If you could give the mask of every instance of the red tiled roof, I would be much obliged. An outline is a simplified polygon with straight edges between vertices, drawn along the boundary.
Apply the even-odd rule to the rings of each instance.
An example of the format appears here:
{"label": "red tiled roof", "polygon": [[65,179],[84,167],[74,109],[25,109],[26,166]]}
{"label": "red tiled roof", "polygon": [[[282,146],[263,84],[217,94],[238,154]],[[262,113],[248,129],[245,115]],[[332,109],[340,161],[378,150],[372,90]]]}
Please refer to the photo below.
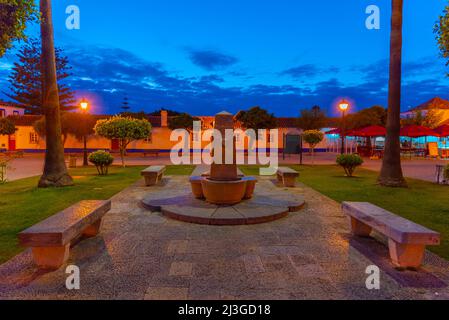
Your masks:
{"label": "red tiled roof", "polygon": [[5,106],[19,108],[24,108],[20,106],[19,106],[16,104],[12,102],[6,102],[2,100],[0,100],[0,106]]}
{"label": "red tiled roof", "polygon": [[31,126],[43,116],[40,115],[24,115],[20,116],[8,116],[8,120],[9,119],[17,126]]}
{"label": "red tiled roof", "polygon": [[[22,116],[9,116],[8,118],[14,122],[16,126],[31,126],[38,120],[43,116],[39,115],[24,115]],[[277,118],[279,128],[297,128],[297,118]],[[208,128],[212,128],[214,120],[214,117],[210,116],[199,116],[199,117],[203,123],[204,127]],[[147,119],[153,127],[161,127],[161,116],[148,116]],[[111,115],[93,115],[97,120],[106,119],[112,117]],[[242,128],[241,122],[236,122],[235,125],[236,128]]]}
{"label": "red tiled roof", "polygon": [[298,120],[297,118],[293,118],[289,117],[291,118],[277,118],[279,128],[298,128]]}
{"label": "red tiled roof", "polygon": [[449,109],[449,101],[443,99],[438,97],[436,97],[412,109],[412,111],[415,110],[419,110],[438,109]]}

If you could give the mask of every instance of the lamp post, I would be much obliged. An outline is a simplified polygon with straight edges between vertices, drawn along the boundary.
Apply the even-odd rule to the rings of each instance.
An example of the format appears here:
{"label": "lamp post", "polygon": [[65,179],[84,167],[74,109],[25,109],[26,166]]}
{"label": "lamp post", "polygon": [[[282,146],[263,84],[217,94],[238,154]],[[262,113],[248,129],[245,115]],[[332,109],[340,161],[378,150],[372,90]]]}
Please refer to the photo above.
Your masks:
{"label": "lamp post", "polygon": [[[86,134],[84,134],[83,139],[84,146],[83,155],[83,166],[88,166],[88,161],[87,142],[87,138]],[[89,105],[86,99],[84,98],[83,98],[80,104],[81,111],[85,114],[87,114]],[[86,121],[81,125],[86,125]]]}
{"label": "lamp post", "polygon": [[345,152],[345,141],[346,137],[345,136],[346,132],[345,125],[345,114],[349,107],[349,102],[344,99],[339,103],[339,107],[342,112],[342,122],[340,131],[342,141],[341,148],[341,154],[344,154]]}

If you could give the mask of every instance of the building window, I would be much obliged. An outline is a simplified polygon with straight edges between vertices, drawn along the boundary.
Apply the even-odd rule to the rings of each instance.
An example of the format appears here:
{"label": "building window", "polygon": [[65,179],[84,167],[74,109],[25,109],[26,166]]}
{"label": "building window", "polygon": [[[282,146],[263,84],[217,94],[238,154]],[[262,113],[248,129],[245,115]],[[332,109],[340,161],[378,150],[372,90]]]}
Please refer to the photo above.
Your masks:
{"label": "building window", "polygon": [[2,118],[6,116],[6,113],[5,109],[0,109],[0,118]]}
{"label": "building window", "polygon": [[240,133],[235,133],[235,140],[238,144],[241,140],[241,136]]}
{"label": "building window", "polygon": [[37,133],[33,132],[32,131],[29,135],[29,143],[32,144],[38,144],[39,142],[39,137]]}
{"label": "building window", "polygon": [[150,134],[144,141],[145,143],[150,144],[152,143],[152,133],[150,133]]}
{"label": "building window", "polygon": [[19,111],[13,111],[13,115],[15,116],[19,116],[20,115]]}

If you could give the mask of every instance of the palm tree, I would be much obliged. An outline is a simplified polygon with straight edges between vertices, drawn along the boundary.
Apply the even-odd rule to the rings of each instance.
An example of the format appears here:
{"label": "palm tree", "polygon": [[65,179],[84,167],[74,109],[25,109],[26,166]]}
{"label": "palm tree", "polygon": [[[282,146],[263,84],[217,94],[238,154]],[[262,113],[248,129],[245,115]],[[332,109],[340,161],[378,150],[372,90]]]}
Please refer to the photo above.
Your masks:
{"label": "palm tree", "polygon": [[392,0],[392,13],[390,43],[390,69],[389,82],[388,105],[387,130],[387,135],[385,143],[385,154],[383,160],[382,167],[378,181],[380,185],[392,187],[406,187],[407,185],[402,172],[400,153],[400,117],[401,95],[402,50],[402,31],[403,9],[403,0]]}
{"label": "palm tree", "polygon": [[40,0],[41,26],[42,50],[42,91],[43,107],[46,120],[46,145],[47,149],[45,159],[44,171],[38,185],[42,188],[49,187],[59,187],[73,185],[73,181],[68,173],[64,157],[64,149],[61,137],[61,129],[59,95],[57,82],[55,56],[52,17],[51,4],[51,0]]}

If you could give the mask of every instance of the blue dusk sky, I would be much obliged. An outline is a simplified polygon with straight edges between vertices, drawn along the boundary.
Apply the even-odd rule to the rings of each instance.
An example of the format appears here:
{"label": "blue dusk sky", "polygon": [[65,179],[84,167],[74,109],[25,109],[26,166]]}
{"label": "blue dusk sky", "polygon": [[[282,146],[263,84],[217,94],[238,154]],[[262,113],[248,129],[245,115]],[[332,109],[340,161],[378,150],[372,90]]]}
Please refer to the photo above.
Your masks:
{"label": "blue dusk sky", "polygon": [[[53,0],[53,9],[56,45],[63,48],[72,66],[73,75],[68,81],[79,97],[86,96],[91,102],[95,113],[114,113],[119,111],[124,97],[127,96],[133,111],[150,111],[167,108],[199,115],[211,115],[222,110],[234,112],[257,105],[267,109],[279,116],[297,116],[300,109],[319,105],[331,115],[336,115],[335,102],[343,96],[353,101],[352,111],[376,105],[386,106],[387,98],[390,16],[391,0],[353,0],[345,1],[323,0],[131,0],[127,2],[99,0]],[[448,1],[440,0],[406,0],[404,11],[403,97],[402,108],[406,110],[436,96],[449,98],[449,81],[446,77],[445,61],[440,58],[432,28]],[[8,92],[7,78],[15,58],[13,50],[0,60],[0,91]],[[381,9],[381,30],[369,30],[365,27],[366,7],[373,4]],[[81,14],[81,30],[68,30],[65,25],[66,9],[70,4],[79,6]],[[27,31],[30,36],[38,36],[38,26],[31,24]]]}

